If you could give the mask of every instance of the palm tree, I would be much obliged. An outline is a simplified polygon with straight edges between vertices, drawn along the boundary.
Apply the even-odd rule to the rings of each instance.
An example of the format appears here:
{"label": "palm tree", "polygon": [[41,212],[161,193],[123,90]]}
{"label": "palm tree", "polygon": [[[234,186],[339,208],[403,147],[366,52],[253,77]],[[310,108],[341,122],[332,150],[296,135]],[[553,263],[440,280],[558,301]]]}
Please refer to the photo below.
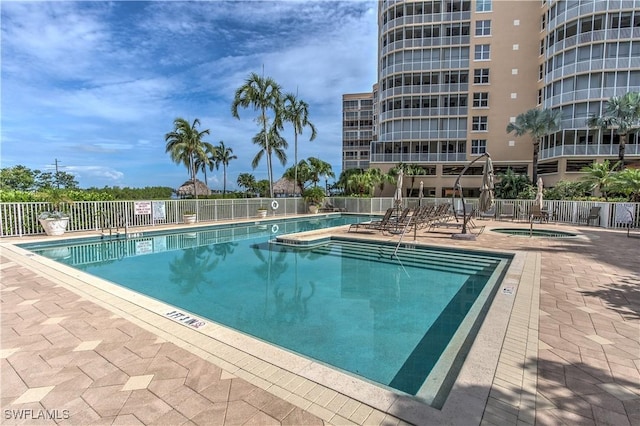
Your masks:
{"label": "palm tree", "polygon": [[268,136],[264,136],[264,130],[260,131],[252,140],[255,144],[259,145],[262,149],[256,154],[251,164],[254,170],[258,165],[264,154],[266,153],[267,160],[269,167],[269,189],[271,198],[273,198],[273,187],[271,179],[272,173],[271,166],[272,164],[271,157],[274,153],[284,167],[287,161],[286,150],[288,144],[284,138],[279,134],[276,123],[273,124],[268,132]]}
{"label": "palm tree", "polygon": [[[253,106],[254,110],[259,110],[260,114],[257,121],[262,125],[262,133],[264,150],[269,154],[271,151],[269,141],[270,132],[266,132],[269,125],[268,111],[271,110],[275,115],[274,122],[281,123],[281,88],[273,79],[261,77],[255,73],[251,73],[243,85],[236,90],[231,109],[233,116],[239,119],[238,110],[239,106],[246,108]],[[270,197],[273,197],[273,186],[271,162],[270,155],[267,155],[267,162]]]}
{"label": "palm tree", "polygon": [[196,159],[195,164],[196,172],[202,169],[204,176],[204,181],[208,187],[207,168],[211,171],[216,167],[216,158],[217,152],[216,147],[209,143],[204,142],[204,157]]}
{"label": "palm tree", "polygon": [[245,193],[251,191],[255,191],[256,183],[255,177],[252,174],[248,173],[240,173],[238,177],[236,182],[239,187],[244,188],[245,188]]}
{"label": "palm tree", "polygon": [[608,194],[609,188],[614,179],[614,171],[618,166],[618,162],[611,167],[609,160],[604,160],[603,164],[595,162],[581,169],[582,172],[589,173],[581,179],[590,185],[590,190],[598,189],[603,195],[608,202]]}
{"label": "palm tree", "polygon": [[537,165],[538,161],[539,147],[542,137],[556,131],[560,128],[561,110],[537,109],[531,109],[517,116],[515,122],[507,124],[506,131],[508,134],[514,132],[516,136],[522,136],[529,133],[533,139],[533,166],[532,181],[537,183]]}
{"label": "palm tree", "polygon": [[304,191],[305,187],[305,183],[312,180],[312,174],[311,169],[309,164],[306,160],[302,160],[293,167],[291,167],[284,172],[283,177],[288,179],[294,181],[300,190],[301,195]]}
{"label": "palm tree", "polygon": [[615,190],[623,193],[629,197],[629,201],[634,202],[640,202],[640,169],[628,168],[615,174],[613,188]]}
{"label": "palm tree", "polygon": [[392,176],[396,177],[402,169],[404,176],[411,178],[411,185],[407,192],[407,196],[411,196],[413,192],[415,180],[416,176],[426,174],[424,168],[416,164],[403,163],[399,163],[398,165],[392,168],[389,172]]}
{"label": "palm tree", "polygon": [[206,148],[206,143],[202,141],[202,137],[209,134],[209,129],[199,132],[196,127],[200,125],[200,120],[196,118],[191,125],[184,118],[176,118],[174,121],[174,130],[165,135],[166,147],[165,152],[169,152],[173,161],[178,164],[182,163],[187,167],[194,186],[194,195],[197,200],[196,171],[196,160],[206,161],[206,156],[205,152]]}
{"label": "palm tree", "polygon": [[330,164],[319,159],[315,157],[309,157],[308,161],[310,169],[311,179],[315,187],[323,175],[326,178],[331,177],[335,177],[335,175]]}
{"label": "palm tree", "polygon": [[225,198],[226,190],[226,178],[227,176],[226,171],[230,161],[237,158],[237,156],[233,154],[232,148],[227,148],[222,140],[220,141],[218,146],[216,147],[215,166],[218,170],[219,164],[223,164],[223,198]]}
{"label": "palm tree", "polygon": [[308,120],[308,103],[298,99],[296,95],[290,93],[284,96],[283,104],[284,119],[292,124],[294,129],[294,177],[294,182],[298,182],[297,172],[298,170],[298,153],[297,138],[299,134],[302,134],[304,127],[309,127],[311,130],[310,142],[316,138],[317,134],[315,126]]}
{"label": "palm tree", "polygon": [[390,175],[382,173],[379,168],[370,168],[365,170],[357,169],[354,172],[342,173],[340,181],[344,182],[345,192],[347,191],[363,196],[365,195],[372,196],[374,195],[375,186],[380,186],[381,190],[385,183],[392,179]]}
{"label": "palm tree", "polygon": [[619,137],[619,165],[620,169],[624,169],[625,145],[627,141],[628,135],[638,132],[640,125],[640,92],[629,92],[620,97],[615,96],[609,99],[604,107],[604,115],[591,117],[587,120],[587,126],[599,128],[603,131],[611,128]]}
{"label": "palm tree", "polygon": [[495,191],[496,197],[503,199],[516,199],[520,193],[526,190],[531,184],[526,176],[517,174],[510,168],[508,168],[505,173],[501,173],[496,176],[499,180],[495,187]]}

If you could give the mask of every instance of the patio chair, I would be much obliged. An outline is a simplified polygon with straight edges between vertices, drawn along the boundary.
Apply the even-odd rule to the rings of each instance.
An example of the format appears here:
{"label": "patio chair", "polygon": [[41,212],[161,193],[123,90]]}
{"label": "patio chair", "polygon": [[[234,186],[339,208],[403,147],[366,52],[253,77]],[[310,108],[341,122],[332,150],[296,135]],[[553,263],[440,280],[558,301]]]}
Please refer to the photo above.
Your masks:
{"label": "patio chair", "polygon": [[502,205],[500,213],[498,217],[498,219],[504,219],[508,218],[509,219],[514,220],[515,210],[514,204],[508,203]]}
{"label": "patio chair", "polygon": [[597,220],[598,226],[600,225],[600,215],[601,207],[597,206],[595,207],[591,207],[591,208],[588,213],[588,214],[580,216],[580,220],[582,223],[582,221],[586,222],[587,226],[589,226],[591,221],[593,220]]}
{"label": "patio chair", "polygon": [[388,208],[381,220],[374,220],[366,222],[356,223],[350,225],[348,232],[351,232],[352,230],[357,231],[362,228],[368,230],[383,230],[388,224],[391,220],[393,213],[396,210],[393,208]]}
{"label": "patio chair", "polygon": [[532,205],[529,214],[529,220],[530,222],[539,221],[540,223],[544,222],[548,222],[548,212],[544,211],[542,211],[541,207],[538,205]]}

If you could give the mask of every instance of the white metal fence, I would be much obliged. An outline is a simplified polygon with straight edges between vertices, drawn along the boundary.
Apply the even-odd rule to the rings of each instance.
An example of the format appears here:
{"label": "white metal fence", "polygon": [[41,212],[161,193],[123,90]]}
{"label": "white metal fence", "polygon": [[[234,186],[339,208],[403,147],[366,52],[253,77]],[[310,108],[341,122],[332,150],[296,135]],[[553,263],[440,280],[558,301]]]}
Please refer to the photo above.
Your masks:
{"label": "white metal fence", "polygon": [[[212,222],[224,220],[258,218],[258,208],[267,207],[267,217],[275,217],[306,213],[308,207],[302,198],[254,199],[219,199],[140,201],[85,201],[75,202],[67,208],[70,218],[67,232],[132,228],[165,224],[177,224],[183,222],[183,213],[196,212],[198,222]],[[587,225],[586,218],[592,207],[600,207],[599,219],[591,221],[589,225],[612,228],[640,227],[640,203],[612,203],[602,202],[545,200],[545,204],[552,222]],[[43,234],[44,232],[38,221],[38,216],[41,212],[52,209],[48,203],[34,202],[32,203],[0,203],[0,237]],[[349,212],[366,214],[383,212],[393,206],[393,198],[366,198],[332,197],[325,200],[325,205]],[[496,209],[499,214],[505,202],[515,205],[515,220],[527,220],[529,210],[533,204],[533,200],[496,200]],[[439,204],[452,202],[451,198],[425,198],[421,202]],[[403,200],[404,206],[411,207],[418,205],[418,198],[408,198]],[[470,199],[466,202],[477,205],[477,199]],[[455,203],[461,202],[456,198]]]}

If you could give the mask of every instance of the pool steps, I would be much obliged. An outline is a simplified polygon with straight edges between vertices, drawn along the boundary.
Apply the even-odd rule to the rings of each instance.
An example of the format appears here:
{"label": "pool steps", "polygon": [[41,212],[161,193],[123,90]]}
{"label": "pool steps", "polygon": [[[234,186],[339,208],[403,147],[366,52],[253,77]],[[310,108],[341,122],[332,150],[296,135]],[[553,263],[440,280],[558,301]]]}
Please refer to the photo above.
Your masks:
{"label": "pool steps", "polygon": [[447,252],[422,247],[418,248],[411,246],[407,249],[402,246],[395,257],[393,254],[396,246],[343,240],[335,240],[309,247],[311,251],[324,254],[352,258],[369,259],[373,256],[378,261],[386,263],[394,263],[399,262],[406,266],[427,267],[451,272],[453,267],[454,272],[465,274],[491,273],[495,267],[502,259],[498,258],[488,260],[485,255],[478,256],[471,253]]}

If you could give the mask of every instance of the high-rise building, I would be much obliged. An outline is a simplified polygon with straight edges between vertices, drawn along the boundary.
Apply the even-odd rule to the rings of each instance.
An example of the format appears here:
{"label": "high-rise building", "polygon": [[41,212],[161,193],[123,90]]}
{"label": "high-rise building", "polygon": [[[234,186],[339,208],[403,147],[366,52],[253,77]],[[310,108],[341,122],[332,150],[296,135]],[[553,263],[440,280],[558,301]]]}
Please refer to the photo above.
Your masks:
{"label": "high-rise building", "polygon": [[374,138],[374,124],[373,120],[374,104],[374,92],[365,93],[347,94],[343,95],[343,139],[342,170],[353,169],[367,169],[369,166],[370,143]]}
{"label": "high-rise building", "polygon": [[[416,164],[425,169],[425,175],[414,181],[423,180],[426,195],[444,196],[449,194],[460,171],[471,161],[487,151],[491,154],[496,174],[511,170],[532,176],[533,141],[529,135],[518,137],[505,131],[508,123],[521,113],[536,107],[562,111],[561,130],[541,141],[537,173],[550,187],[560,180],[571,180],[580,176],[580,169],[594,161],[617,160],[619,139],[614,132],[587,128],[587,117],[602,114],[604,104],[612,97],[640,90],[640,0],[474,0],[445,0],[417,1],[385,0],[378,3],[378,77],[376,93],[351,95],[361,99],[372,96],[375,128],[369,154],[369,166],[386,171],[400,163]],[[464,195],[477,195],[482,165],[465,172]],[[625,159],[633,165],[640,165],[640,142],[636,134],[627,141]],[[344,147],[343,168],[348,168],[349,159]],[[368,155],[361,145],[357,154],[359,158]],[[345,144],[348,130],[345,105]]]}

